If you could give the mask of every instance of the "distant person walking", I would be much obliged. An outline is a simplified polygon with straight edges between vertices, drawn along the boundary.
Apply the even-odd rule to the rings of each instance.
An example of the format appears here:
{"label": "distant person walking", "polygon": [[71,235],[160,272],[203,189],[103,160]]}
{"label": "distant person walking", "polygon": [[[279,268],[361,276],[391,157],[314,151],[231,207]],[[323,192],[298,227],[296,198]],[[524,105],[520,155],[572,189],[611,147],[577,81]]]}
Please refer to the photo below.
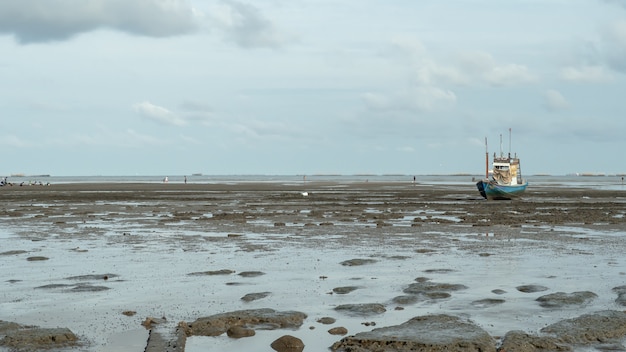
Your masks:
{"label": "distant person walking", "polygon": [[187,177],[185,174],[184,179],[184,183],[187,184]]}

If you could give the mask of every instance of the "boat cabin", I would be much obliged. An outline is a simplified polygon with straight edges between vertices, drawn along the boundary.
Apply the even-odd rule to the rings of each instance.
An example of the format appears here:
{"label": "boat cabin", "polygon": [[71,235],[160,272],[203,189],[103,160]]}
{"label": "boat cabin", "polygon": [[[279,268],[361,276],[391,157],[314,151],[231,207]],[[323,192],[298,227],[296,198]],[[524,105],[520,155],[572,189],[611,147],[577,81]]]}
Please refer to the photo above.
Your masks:
{"label": "boat cabin", "polygon": [[520,163],[519,159],[515,157],[511,158],[510,156],[506,157],[502,156],[498,157],[494,153],[492,176],[494,181],[502,185],[519,185],[524,183],[521,172]]}

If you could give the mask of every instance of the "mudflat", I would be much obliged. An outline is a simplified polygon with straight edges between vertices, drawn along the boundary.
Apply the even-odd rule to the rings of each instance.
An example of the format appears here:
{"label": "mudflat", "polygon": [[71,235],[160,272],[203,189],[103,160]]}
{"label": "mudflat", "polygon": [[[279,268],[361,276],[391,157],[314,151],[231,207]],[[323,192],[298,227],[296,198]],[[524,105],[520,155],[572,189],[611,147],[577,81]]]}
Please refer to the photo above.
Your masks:
{"label": "mudflat", "polygon": [[[472,183],[453,185],[361,182],[245,183],[228,184],[134,183],[55,184],[48,186],[7,186],[0,188],[3,207],[0,213],[0,263],[3,267],[0,308],[0,320],[26,326],[69,330],[77,337],[52,348],[97,351],[143,351],[151,329],[170,341],[177,326],[192,326],[195,319],[236,311],[262,309],[297,311],[304,314],[303,326],[272,329],[264,327],[235,338],[222,334],[210,337],[188,334],[186,351],[255,350],[269,350],[272,341],[285,334],[301,338],[307,350],[325,350],[345,336],[404,323],[417,316],[445,313],[469,318],[496,339],[515,329],[534,333],[546,325],[598,310],[623,310],[617,288],[626,284],[623,254],[626,249],[626,191],[567,187],[530,187],[523,198],[510,201],[485,201]],[[423,282],[442,284],[434,293],[423,292]],[[572,300],[544,302],[560,292]]]}

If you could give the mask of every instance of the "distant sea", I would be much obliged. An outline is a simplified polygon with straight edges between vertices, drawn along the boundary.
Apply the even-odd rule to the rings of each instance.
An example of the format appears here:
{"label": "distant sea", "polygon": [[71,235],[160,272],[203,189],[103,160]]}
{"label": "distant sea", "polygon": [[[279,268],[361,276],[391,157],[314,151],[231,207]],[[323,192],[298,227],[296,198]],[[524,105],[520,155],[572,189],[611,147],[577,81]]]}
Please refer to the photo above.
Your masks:
{"label": "distant sea", "polygon": [[[256,182],[293,184],[302,183],[306,181],[349,183],[372,182],[405,183],[413,183],[413,176],[418,184],[435,185],[459,185],[472,184],[484,177],[484,175],[471,175],[467,174],[459,175],[386,175],[200,175],[187,175],[187,183],[223,184],[252,183]],[[185,175],[133,176],[69,176],[38,175],[34,176],[9,176],[8,181],[14,183],[41,183],[45,184],[88,183],[162,183],[167,176],[170,183],[184,183]],[[573,175],[560,176],[544,175],[525,176],[530,186],[575,187],[622,190],[626,189],[621,175],[589,175],[585,176]]]}

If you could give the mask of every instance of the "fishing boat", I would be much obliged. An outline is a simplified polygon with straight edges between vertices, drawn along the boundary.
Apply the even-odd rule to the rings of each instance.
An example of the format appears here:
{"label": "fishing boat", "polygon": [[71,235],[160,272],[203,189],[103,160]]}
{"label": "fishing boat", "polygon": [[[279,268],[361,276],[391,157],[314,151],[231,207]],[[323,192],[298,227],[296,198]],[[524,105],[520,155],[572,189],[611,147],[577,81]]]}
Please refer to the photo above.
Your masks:
{"label": "fishing boat", "polygon": [[[485,179],[478,181],[476,185],[481,195],[488,200],[509,200],[521,196],[527,188],[528,182],[522,178],[520,160],[517,155],[511,156],[510,147],[510,135],[511,131],[509,128],[509,153],[505,156],[501,148],[499,157],[494,153],[491,177],[489,177],[489,155],[487,145],[487,140],[485,137],[486,157],[486,174]],[[500,136],[500,144],[502,144],[502,136]]]}

